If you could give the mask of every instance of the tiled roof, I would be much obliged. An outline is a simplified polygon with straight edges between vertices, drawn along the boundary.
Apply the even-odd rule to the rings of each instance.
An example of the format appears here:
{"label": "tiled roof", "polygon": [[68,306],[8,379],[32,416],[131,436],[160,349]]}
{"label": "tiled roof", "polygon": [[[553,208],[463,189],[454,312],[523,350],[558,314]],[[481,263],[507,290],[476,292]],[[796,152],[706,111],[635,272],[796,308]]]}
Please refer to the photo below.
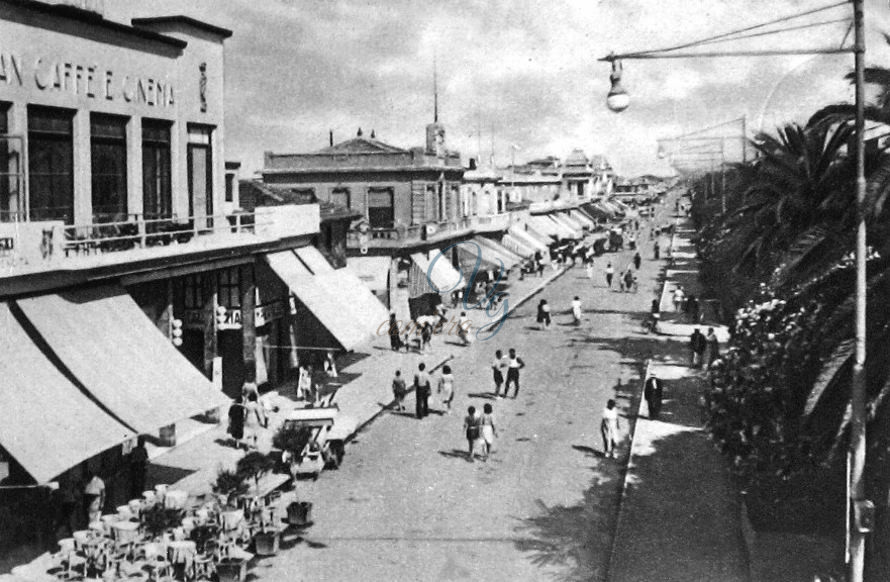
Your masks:
{"label": "tiled roof", "polygon": [[583,150],[579,149],[574,149],[569,155],[564,162],[564,166],[568,167],[573,166],[588,166],[589,161],[586,155]]}

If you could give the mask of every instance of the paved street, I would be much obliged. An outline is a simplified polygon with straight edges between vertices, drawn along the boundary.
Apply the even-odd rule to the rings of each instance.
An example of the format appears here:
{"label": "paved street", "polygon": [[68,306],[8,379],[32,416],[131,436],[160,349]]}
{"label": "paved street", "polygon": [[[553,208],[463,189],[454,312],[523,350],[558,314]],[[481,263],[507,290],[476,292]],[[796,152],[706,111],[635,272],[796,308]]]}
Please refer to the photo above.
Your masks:
{"label": "paved street", "polygon": [[[388,413],[367,427],[348,448],[349,459],[338,472],[326,472],[317,482],[301,481],[296,484],[297,498],[313,501],[315,524],[302,539],[293,539],[283,545],[293,548],[259,564],[253,571],[263,580],[457,580],[478,579],[501,580],[600,580],[606,568],[623,474],[623,461],[600,458],[599,419],[606,400],[617,394],[621,411],[634,410],[640,372],[650,341],[639,336],[640,322],[654,294],[658,265],[644,259],[638,294],[626,294],[606,289],[603,271],[608,260],[620,270],[630,262],[633,252],[607,254],[597,259],[595,279],[589,281],[581,267],[572,269],[514,312],[497,336],[466,349],[455,346],[456,406],[452,415],[434,414],[422,421],[397,413]],[[468,405],[481,409],[485,402],[493,403],[500,433],[495,452],[487,463],[466,461],[462,419]],[[495,350],[515,347],[527,365],[518,399],[492,400],[489,362]],[[554,324],[549,331],[539,331],[534,319],[538,299],[545,298],[553,305]],[[581,328],[572,326],[569,304],[575,294],[581,296],[585,314]],[[642,253],[650,260],[649,244]],[[434,408],[442,408],[433,396]]]}

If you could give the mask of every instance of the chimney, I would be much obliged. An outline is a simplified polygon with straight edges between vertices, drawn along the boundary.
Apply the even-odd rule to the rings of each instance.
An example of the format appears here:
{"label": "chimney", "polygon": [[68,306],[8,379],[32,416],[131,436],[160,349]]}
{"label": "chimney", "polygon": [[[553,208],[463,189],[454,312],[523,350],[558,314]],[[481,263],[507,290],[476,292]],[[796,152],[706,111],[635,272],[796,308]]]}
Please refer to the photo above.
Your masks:
{"label": "chimney", "polygon": [[357,131],[357,137],[362,137],[363,133],[361,128],[359,127]]}
{"label": "chimney", "polygon": [[331,146],[331,148],[334,144],[333,129],[329,130],[329,146]]}
{"label": "chimney", "polygon": [[375,139],[376,138],[375,131],[373,128],[371,131],[370,137],[371,139]]}
{"label": "chimney", "polygon": [[477,169],[477,163],[475,158],[469,158],[469,170],[473,171]]}

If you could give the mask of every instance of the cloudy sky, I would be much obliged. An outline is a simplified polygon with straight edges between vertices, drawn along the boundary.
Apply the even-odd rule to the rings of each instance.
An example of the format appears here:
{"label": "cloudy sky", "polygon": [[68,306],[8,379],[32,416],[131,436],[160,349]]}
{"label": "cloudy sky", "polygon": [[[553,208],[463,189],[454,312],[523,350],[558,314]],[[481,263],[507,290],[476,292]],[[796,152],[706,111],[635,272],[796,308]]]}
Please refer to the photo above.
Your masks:
{"label": "cloudy sky", "polygon": [[[852,99],[852,91],[842,76],[852,68],[852,55],[625,61],[623,83],[632,98],[631,108],[618,115],[605,109],[610,66],[595,59],[611,52],[621,53],[678,45],[832,4],[831,0],[456,0],[192,0],[186,4],[178,0],[105,0],[106,17],[125,22],[136,16],[186,14],[235,31],[226,48],[227,159],[242,161],[248,175],[262,166],[262,151],[307,152],[327,146],[329,128],[337,141],[353,137],[358,127],[386,142],[405,148],[423,144],[425,126],[433,117],[433,60],[438,62],[440,120],[446,125],[448,145],[466,157],[489,158],[493,136],[496,164],[509,164],[511,143],[517,145],[516,162],[548,155],[564,157],[574,148],[606,155],[623,175],[670,171],[657,156],[656,138],[673,136],[746,115],[751,133],[791,121],[803,121],[823,104]],[[776,48],[804,49],[838,47],[845,36],[846,21],[810,28],[799,28],[777,37],[758,37],[711,46],[708,50]],[[890,30],[890,8],[885,0],[866,0],[869,63],[890,66],[890,51],[880,32]],[[850,3],[780,25],[786,27],[850,18]],[[728,125],[724,131],[738,136],[739,125]]]}

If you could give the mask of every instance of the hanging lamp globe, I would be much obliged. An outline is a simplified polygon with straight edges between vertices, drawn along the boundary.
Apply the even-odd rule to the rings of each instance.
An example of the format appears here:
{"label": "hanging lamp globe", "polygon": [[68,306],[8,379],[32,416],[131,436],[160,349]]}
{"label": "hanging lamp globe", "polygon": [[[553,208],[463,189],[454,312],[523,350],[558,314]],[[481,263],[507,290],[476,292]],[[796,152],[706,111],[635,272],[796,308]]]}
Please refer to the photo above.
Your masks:
{"label": "hanging lamp globe", "polygon": [[607,107],[612,111],[617,113],[623,111],[629,106],[630,102],[629,96],[622,86],[621,81],[622,68],[619,60],[612,60],[612,71],[610,75],[611,88],[606,98]]}

